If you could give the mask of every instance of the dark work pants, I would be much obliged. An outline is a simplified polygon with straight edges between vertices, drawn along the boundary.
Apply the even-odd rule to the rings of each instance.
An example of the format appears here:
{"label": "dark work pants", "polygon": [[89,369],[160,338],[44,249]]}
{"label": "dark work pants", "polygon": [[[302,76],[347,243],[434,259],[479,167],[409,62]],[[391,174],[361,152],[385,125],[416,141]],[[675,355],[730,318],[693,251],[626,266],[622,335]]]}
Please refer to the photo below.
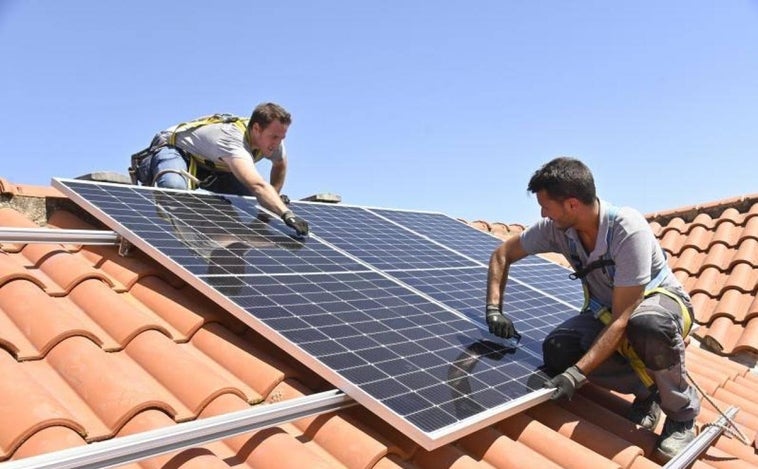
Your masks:
{"label": "dark work pants", "polygon": [[[654,294],[644,300],[632,314],[627,326],[626,337],[637,354],[645,364],[647,372],[653,380],[660,394],[662,410],[674,421],[684,421],[692,419],[699,413],[700,401],[695,389],[685,379],[685,349],[682,335],[683,321],[679,306],[676,301],[662,294]],[[549,372],[559,373],[577,362],[590,347],[605,326],[588,310],[565,321],[549,334],[543,344],[544,360]],[[647,397],[651,391],[645,386],[624,356],[616,352],[588,375],[588,379],[598,385],[621,393],[632,394],[641,398]]]}

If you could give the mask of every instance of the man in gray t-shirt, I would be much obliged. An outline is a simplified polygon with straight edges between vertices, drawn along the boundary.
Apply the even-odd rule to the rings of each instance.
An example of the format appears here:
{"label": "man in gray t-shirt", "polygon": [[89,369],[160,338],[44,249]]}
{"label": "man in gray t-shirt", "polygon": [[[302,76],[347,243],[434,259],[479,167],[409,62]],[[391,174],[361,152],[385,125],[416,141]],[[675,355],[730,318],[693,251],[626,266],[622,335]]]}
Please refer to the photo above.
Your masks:
{"label": "man in gray t-shirt", "polygon": [[536,194],[543,218],[518,236],[510,238],[494,251],[490,259],[487,288],[486,321],[492,334],[507,338],[516,335],[515,324],[502,313],[503,295],[510,265],[530,254],[549,252],[562,253],[574,267],[572,278],[582,279],[587,301],[581,313],[567,320],[550,333],[543,342],[544,369],[552,378],[544,384],[553,389],[552,399],[568,398],[588,380],[614,391],[636,395],[629,412],[629,419],[651,431],[655,429],[662,410],[667,417],[657,446],[663,457],[673,457],[694,439],[694,420],[700,409],[700,399],[685,377],[684,337],[689,331],[694,317],[690,299],[666,263],[665,256],[649,225],[640,213],[630,208],[617,208],[597,198],[594,181],[590,170],[581,161],[571,158],[556,158],[538,169],[529,181],[528,190]]}
{"label": "man in gray t-shirt", "polygon": [[[197,186],[213,192],[255,196],[261,205],[277,214],[300,235],[308,235],[309,225],[287,208],[288,198],[279,195],[285,180],[287,164],[286,152],[283,141],[291,121],[291,115],[279,105],[272,103],[262,103],[255,108],[249,120],[225,114],[213,115],[170,127],[155,136],[145,157],[140,160],[136,171],[137,179],[143,184],[176,189],[185,189]],[[262,177],[254,164],[264,158],[269,159],[272,165],[269,183]]]}

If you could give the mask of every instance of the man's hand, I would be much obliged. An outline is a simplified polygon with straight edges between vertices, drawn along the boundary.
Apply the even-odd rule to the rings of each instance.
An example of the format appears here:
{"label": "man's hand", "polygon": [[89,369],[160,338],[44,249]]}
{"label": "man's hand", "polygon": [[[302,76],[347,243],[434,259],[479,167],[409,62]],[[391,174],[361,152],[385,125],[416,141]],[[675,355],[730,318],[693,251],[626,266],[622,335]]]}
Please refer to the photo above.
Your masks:
{"label": "man's hand", "polygon": [[563,398],[571,399],[575,391],[587,382],[587,379],[579,368],[575,365],[570,367],[565,371],[546,382],[543,387],[548,388],[555,388],[555,390],[551,396],[552,401]]}
{"label": "man's hand", "polygon": [[280,194],[280,197],[282,201],[285,205],[289,205],[291,201],[289,197],[285,194]]}
{"label": "man's hand", "polygon": [[512,321],[503,315],[498,305],[492,304],[488,304],[486,307],[486,321],[489,328],[489,332],[494,334],[499,337],[504,338],[510,338],[516,336],[515,328]]}
{"label": "man's hand", "polygon": [[290,210],[288,210],[281,217],[285,224],[295,230],[299,236],[304,236],[308,235],[309,231],[309,226],[307,222],[303,219],[297,216]]}

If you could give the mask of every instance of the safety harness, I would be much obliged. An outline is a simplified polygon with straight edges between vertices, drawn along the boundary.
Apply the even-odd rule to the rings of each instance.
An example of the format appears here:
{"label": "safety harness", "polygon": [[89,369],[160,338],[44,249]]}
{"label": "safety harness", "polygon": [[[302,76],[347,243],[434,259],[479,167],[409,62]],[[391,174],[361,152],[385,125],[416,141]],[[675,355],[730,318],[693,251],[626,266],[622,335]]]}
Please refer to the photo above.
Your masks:
{"label": "safety harness", "polygon": [[[209,184],[215,179],[214,172],[230,172],[228,166],[220,162],[215,162],[201,155],[193,154],[176,146],[177,135],[181,132],[192,131],[207,125],[225,123],[233,124],[245,135],[249,119],[243,118],[229,114],[214,114],[176,125],[169,133],[164,144],[156,144],[156,138],[150,146],[133,155],[129,172],[133,183],[137,185],[137,169],[141,161],[146,157],[155,154],[160,148],[169,147],[177,149],[187,163],[188,167],[190,189]],[[256,148],[253,152],[253,162],[256,163],[262,159],[264,155]],[[156,174],[153,179],[158,179]]]}
{"label": "safety harness", "polygon": [[[607,217],[606,252],[597,259],[586,266],[583,265],[579,256],[577,243],[572,237],[567,237],[569,247],[571,262],[575,270],[569,277],[573,280],[580,279],[582,283],[585,300],[581,311],[589,311],[606,326],[612,321],[612,313],[609,308],[590,295],[588,283],[586,277],[591,271],[600,268],[607,277],[612,287],[615,274],[615,264],[609,253],[618,212],[618,208],[614,206],[607,206]],[[647,298],[655,294],[663,294],[674,300],[679,305],[683,319],[684,327],[681,335],[685,337],[689,334],[692,324],[692,318],[689,310],[680,296],[660,286],[663,281],[669,274],[674,275],[666,263],[664,266],[645,287],[644,297]],[[653,380],[646,371],[645,365],[633,349],[625,336],[618,348],[619,353],[628,359],[632,367],[645,385],[649,387],[653,385]]]}

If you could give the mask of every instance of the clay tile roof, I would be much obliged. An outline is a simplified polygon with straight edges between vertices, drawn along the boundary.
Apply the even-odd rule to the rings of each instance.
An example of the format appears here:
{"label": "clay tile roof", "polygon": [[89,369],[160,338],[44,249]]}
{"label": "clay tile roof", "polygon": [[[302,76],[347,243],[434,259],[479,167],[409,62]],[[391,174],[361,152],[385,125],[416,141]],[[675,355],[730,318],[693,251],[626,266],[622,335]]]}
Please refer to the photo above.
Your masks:
{"label": "clay tile roof", "polygon": [[[140,252],[122,258],[114,246],[0,245],[0,400],[0,463],[118,437],[312,394],[333,387]],[[639,469],[661,467],[653,453],[657,434],[638,428],[624,417],[632,399],[588,384],[571,401],[542,403],[429,453],[361,406],[307,418],[150,459],[126,467],[278,468],[283,467],[398,468],[587,467]],[[660,225],[660,236],[673,231],[670,247],[672,267],[696,288],[704,339],[722,346],[721,353],[746,349],[754,351],[758,340],[758,305],[755,300],[755,241],[758,234],[758,205],[732,200],[730,210],[708,205],[707,217],[685,211],[657,215],[651,222]],[[758,423],[758,377],[745,366],[701,348],[693,341],[686,350],[690,373],[718,406],[740,405],[737,421],[754,446]],[[0,179],[0,227],[47,226],[52,228],[93,229],[102,228],[52,189],[26,187]],[[758,466],[755,448],[721,435],[694,467],[751,467]],[[474,222],[480,229],[511,235],[524,230],[522,225]],[[697,425],[713,422],[719,415],[706,400]]]}
{"label": "clay tile roof", "polygon": [[696,320],[701,326],[693,333],[713,350],[727,355],[742,352],[758,353],[758,305],[755,300],[758,289],[758,193],[649,215],[647,219],[653,227],[660,227],[658,235],[662,245],[669,255],[669,263],[677,276],[691,293],[696,309]]}

